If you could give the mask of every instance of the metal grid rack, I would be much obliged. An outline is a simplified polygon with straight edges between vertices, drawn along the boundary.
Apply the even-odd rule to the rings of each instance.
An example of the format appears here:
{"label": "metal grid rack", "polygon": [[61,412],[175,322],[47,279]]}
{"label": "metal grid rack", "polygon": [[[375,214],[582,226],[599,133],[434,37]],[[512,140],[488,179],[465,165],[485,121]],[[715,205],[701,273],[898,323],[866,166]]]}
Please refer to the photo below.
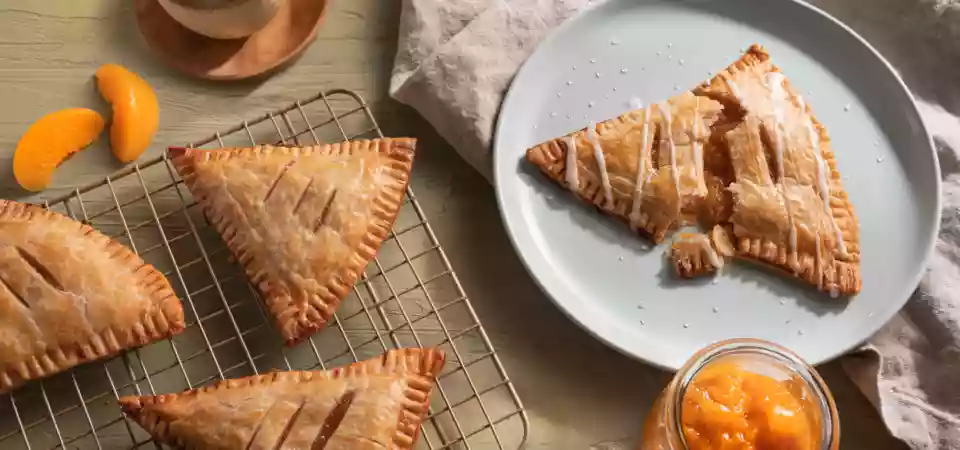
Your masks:
{"label": "metal grid rack", "polygon": [[[520,447],[526,439],[529,422],[521,403],[413,192],[409,190],[393,231],[337,313],[333,324],[295,348],[285,349],[255,292],[164,156],[125,169],[101,181],[46,203],[47,207],[87,223],[133,249],[167,276],[183,302],[188,326],[181,335],[107,360],[88,364],[44,380],[31,383],[10,394],[0,396],[0,449],[68,449],[160,448],[138,426],[124,417],[114,401],[118,396],[175,392],[222,379],[285,369],[327,369],[375,356],[392,347],[437,346],[446,351],[449,360],[439,379],[417,448],[507,449]],[[359,94],[335,89],[295,103],[188,146],[193,147],[229,147],[263,143],[298,145],[383,136],[369,108]]]}

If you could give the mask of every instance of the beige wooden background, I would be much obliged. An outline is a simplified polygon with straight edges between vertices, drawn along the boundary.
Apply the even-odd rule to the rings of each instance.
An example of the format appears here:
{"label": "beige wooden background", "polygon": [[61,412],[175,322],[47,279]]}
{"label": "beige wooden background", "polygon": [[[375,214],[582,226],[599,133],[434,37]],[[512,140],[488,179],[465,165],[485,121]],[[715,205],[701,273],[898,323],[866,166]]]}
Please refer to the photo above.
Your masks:
{"label": "beige wooden background", "polygon": [[[297,60],[268,78],[232,83],[215,83],[188,79],[160,64],[139,39],[129,0],[5,0],[0,5],[0,197],[32,199],[17,187],[10,170],[15,143],[30,122],[48,112],[65,107],[88,106],[106,113],[108,109],[95,90],[92,75],[100,63],[120,63],[140,73],[156,88],[161,104],[161,127],[149,156],[156,156],[164,145],[194,141],[324,89],[340,87],[359,91],[373,106],[388,134],[417,136],[420,142],[413,186],[527,408],[532,422],[527,449],[629,448],[635,442],[647,409],[670,375],[619,354],[596,341],[563,316],[529,279],[504,234],[490,185],[463,163],[414,111],[389,100],[386,91],[396,40],[399,2],[387,0],[341,0],[333,2],[317,41]],[[840,371],[835,362],[821,368],[839,402],[845,448],[902,448],[885,430],[875,411]],[[36,198],[48,198],[100,179],[119,168],[102,142],[73,157],[57,171],[53,188]]]}

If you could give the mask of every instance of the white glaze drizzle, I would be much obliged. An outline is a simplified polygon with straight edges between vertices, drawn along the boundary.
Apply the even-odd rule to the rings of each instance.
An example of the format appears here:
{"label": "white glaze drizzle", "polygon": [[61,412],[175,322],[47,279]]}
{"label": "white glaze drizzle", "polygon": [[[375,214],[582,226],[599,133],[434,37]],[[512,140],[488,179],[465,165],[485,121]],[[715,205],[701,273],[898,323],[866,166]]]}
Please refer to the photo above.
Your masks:
{"label": "white glaze drizzle", "polygon": [[827,169],[826,164],[821,155],[819,135],[814,128],[810,117],[806,110],[806,104],[802,97],[798,95],[798,101],[804,120],[810,143],[816,160],[818,189],[823,205],[824,211],[829,219],[833,231],[836,236],[839,254],[844,258],[848,255],[841,231],[834,217],[830,208],[829,197],[830,192],[827,181]]}
{"label": "white glaze drizzle", "polygon": [[785,112],[786,93],[782,85],[784,78],[780,72],[769,72],[767,76],[767,84],[771,91],[771,98],[773,106],[773,113],[776,138],[774,144],[777,162],[778,177],[780,181],[778,187],[785,206],[790,230],[789,239],[790,250],[789,254],[791,267],[796,271],[799,267],[796,263],[797,241],[797,233],[789,198],[786,194],[784,180],[784,141],[783,137],[784,131],[783,127]]}
{"label": "white glaze drizzle", "polygon": [[596,131],[596,123],[591,121],[587,130],[587,139],[591,142],[594,152],[594,154],[600,175],[606,206],[609,209],[613,209],[613,199],[612,188],[609,179],[609,175],[607,171],[605,159],[599,142],[599,138]]}
{"label": "white glaze drizzle", "polygon": [[566,146],[566,181],[569,189],[575,191],[579,189],[578,164],[576,145],[576,139],[572,136],[567,136],[565,140]]}
{"label": "white glaze drizzle", "polygon": [[629,217],[632,227],[636,228],[641,220],[641,213],[642,191],[648,177],[645,178],[647,150],[649,135],[649,109],[642,111],[643,118],[642,135],[642,145],[639,152],[638,163],[638,170],[632,206],[632,211]]}
{"label": "white glaze drizzle", "polygon": [[659,105],[664,118],[666,131],[665,133],[670,152],[670,163],[672,175],[676,190],[678,205],[678,216],[682,203],[681,201],[680,188],[679,172],[677,167],[676,148],[672,133],[672,116],[669,103],[665,102]]}
{"label": "white glaze drizzle", "polygon": [[767,75],[767,83],[771,91],[771,97],[773,108],[773,112],[777,136],[775,149],[776,153],[778,170],[781,181],[784,173],[783,164],[783,150],[782,146],[783,140],[783,133],[782,126],[784,122],[784,102],[786,94],[782,86],[783,76],[778,72],[772,72]]}
{"label": "white glaze drizzle", "polygon": [[701,122],[700,117],[700,96],[696,96],[695,111],[693,121],[693,127],[691,139],[695,165],[695,174],[697,178],[697,186],[698,192],[702,195],[706,195],[706,188],[704,178],[704,174],[702,150],[698,134]]}

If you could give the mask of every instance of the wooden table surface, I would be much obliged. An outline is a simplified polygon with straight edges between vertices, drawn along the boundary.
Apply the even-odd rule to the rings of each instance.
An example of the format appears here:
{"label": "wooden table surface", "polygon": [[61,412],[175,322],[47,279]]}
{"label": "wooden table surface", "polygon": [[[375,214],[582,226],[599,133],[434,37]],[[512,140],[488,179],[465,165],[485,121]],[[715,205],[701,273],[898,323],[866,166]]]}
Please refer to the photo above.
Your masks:
{"label": "wooden table surface", "polygon": [[[109,109],[96,92],[92,76],[100,63],[120,63],[143,75],[156,89],[161,103],[161,128],[147,157],[158,155],[163,145],[188,143],[324,89],[347,88],[359,92],[370,102],[387,134],[418,136],[420,143],[413,187],[527,409],[532,424],[526,449],[630,448],[637,438],[644,415],[670,375],[606,348],[567,319],[535,286],[518,260],[502,228],[491,186],[457,157],[451,148],[412,110],[388,99],[387,87],[395,49],[400,2],[380,0],[340,0],[333,3],[317,40],[299,59],[268,78],[232,83],[204,82],[179,75],[151,55],[139,37],[129,1],[114,0],[4,0],[0,6],[0,138],[0,187],[3,198],[44,199],[67,193],[75,187],[98,181],[119,168],[102,141],[65,162],[57,172],[52,188],[38,196],[28,196],[16,186],[10,167],[17,140],[32,121],[48,112],[67,107],[91,107],[107,114]],[[821,368],[838,401],[842,420],[843,448],[903,448],[887,432],[874,409],[844,375],[836,362]]]}

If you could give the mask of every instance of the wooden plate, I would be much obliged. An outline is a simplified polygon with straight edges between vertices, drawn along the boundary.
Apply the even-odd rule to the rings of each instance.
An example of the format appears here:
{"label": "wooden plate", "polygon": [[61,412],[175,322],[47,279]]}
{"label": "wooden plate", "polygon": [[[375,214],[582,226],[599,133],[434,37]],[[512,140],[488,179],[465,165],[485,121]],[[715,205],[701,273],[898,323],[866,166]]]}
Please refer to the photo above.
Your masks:
{"label": "wooden plate", "polygon": [[236,80],[257,76],[274,69],[299,53],[315,39],[317,30],[325,13],[327,0],[288,0],[264,28],[250,36],[242,39],[223,40],[210,38],[191,31],[172,18],[157,0],[134,0],[134,7],[139,28],[149,47],[170,65],[186,74],[211,80]]}

